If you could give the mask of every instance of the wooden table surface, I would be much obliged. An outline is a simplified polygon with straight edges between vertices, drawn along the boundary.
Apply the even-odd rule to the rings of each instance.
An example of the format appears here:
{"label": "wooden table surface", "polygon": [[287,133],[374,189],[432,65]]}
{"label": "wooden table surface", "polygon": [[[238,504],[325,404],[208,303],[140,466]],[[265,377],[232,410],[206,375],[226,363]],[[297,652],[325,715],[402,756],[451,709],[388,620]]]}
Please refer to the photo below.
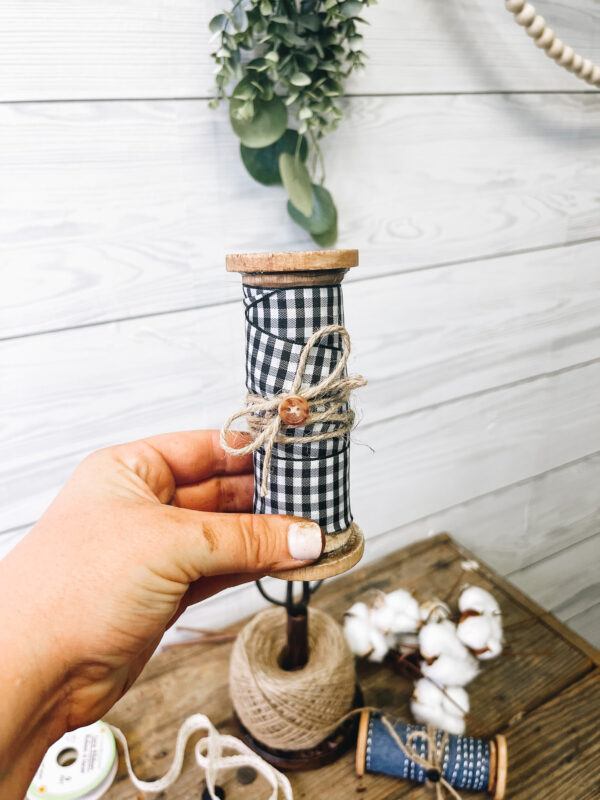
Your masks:
{"label": "wooden table surface", "polygon": [[[484,663],[480,676],[468,687],[471,703],[467,729],[471,735],[485,737],[504,731],[509,742],[508,800],[597,800],[600,796],[600,728],[598,721],[600,707],[599,654],[595,649],[484,565],[475,572],[463,572],[461,563],[474,557],[444,534],[410,546],[366,567],[357,567],[343,577],[322,586],[312,602],[340,621],[345,610],[358,599],[371,600],[375,589],[388,592],[401,586],[413,592],[420,601],[435,596],[455,602],[458,586],[467,581],[488,588],[499,600],[503,614],[507,647],[500,658]],[[140,778],[148,780],[162,776],[171,763],[177,730],[186,717],[193,713],[205,713],[222,732],[237,733],[228,692],[228,666],[231,644],[180,646],[154,657],[127,695],[114,708],[105,719],[123,729],[129,742],[134,769]],[[313,772],[289,774],[296,800],[367,798],[371,800],[432,800],[427,788],[381,775],[354,776],[354,749],[336,763]],[[412,685],[385,666],[359,662],[358,673],[366,702],[409,719],[408,703]],[[189,743],[182,775],[173,788],[154,796],[160,800],[189,800],[201,797],[204,786],[203,773],[195,764]],[[261,777],[249,784],[233,770],[219,778],[228,800],[268,798],[267,785]],[[141,796],[129,782],[121,756],[116,782],[106,796],[108,800],[141,800]],[[488,797],[483,794],[465,793],[465,800]],[[230,629],[239,630],[243,622]]]}

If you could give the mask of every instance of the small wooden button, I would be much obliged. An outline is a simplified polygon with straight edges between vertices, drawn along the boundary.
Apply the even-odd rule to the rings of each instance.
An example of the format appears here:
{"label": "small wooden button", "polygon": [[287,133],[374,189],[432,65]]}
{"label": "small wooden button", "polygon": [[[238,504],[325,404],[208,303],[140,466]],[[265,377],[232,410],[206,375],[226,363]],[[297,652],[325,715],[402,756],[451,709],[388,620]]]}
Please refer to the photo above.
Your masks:
{"label": "small wooden button", "polygon": [[285,425],[296,427],[304,424],[309,415],[309,405],[307,401],[304,397],[295,395],[290,395],[280,402],[278,411],[280,418]]}

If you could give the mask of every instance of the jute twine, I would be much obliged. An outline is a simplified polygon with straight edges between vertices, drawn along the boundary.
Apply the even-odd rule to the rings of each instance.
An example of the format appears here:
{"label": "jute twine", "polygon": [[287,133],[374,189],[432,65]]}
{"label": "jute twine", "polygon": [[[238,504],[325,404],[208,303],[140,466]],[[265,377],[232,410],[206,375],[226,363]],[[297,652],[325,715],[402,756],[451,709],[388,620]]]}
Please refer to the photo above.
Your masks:
{"label": "jute twine", "polygon": [[352,707],[356,681],[353,657],[345,641],[342,629],[330,616],[316,609],[309,609],[309,662],[299,671],[284,671],[278,663],[286,642],[286,616],[283,608],[271,608],[260,613],[243,628],[234,645],[230,665],[230,692],[234,707],[242,723],[257,740],[270,747],[287,750],[299,750],[316,746],[335,730]]}
{"label": "jute twine", "polygon": [[[264,468],[260,491],[262,497],[267,496],[269,480],[269,469],[274,443],[290,444],[315,442],[343,436],[352,430],[355,416],[348,404],[351,391],[366,384],[366,380],[361,375],[349,376],[343,375],[350,353],[350,337],[344,326],[333,324],[324,327],[315,332],[306,343],[300,355],[295,376],[290,390],[268,398],[247,394],[247,404],[228,418],[221,429],[220,440],[221,447],[227,452],[234,455],[246,455],[264,446],[265,450]],[[311,349],[321,339],[336,333],[342,340],[342,354],[333,371],[317,384],[302,386],[306,365]],[[284,424],[278,412],[281,401],[290,396],[300,396],[309,403],[310,414],[299,431]],[[227,443],[227,434],[234,422],[241,417],[246,417],[248,426],[253,438],[249,444],[240,448],[233,447]],[[316,423],[333,423],[334,427],[318,433],[308,434],[303,429]]]}

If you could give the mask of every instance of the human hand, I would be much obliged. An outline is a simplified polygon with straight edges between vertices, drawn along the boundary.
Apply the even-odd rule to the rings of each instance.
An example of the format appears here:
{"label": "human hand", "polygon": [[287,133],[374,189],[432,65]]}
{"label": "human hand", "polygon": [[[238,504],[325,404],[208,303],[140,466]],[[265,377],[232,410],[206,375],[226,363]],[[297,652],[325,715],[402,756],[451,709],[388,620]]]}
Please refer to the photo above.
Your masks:
{"label": "human hand", "polygon": [[[16,658],[35,665],[35,682],[27,675],[25,681],[54,690],[52,736],[94,721],[104,714],[134,681],[164,634],[185,608],[225,588],[280,569],[288,569],[314,561],[321,554],[324,540],[319,526],[306,520],[280,516],[250,514],[253,492],[252,457],[229,456],[221,449],[217,432],[191,432],[164,435],[101,450],[85,459],[34,528],[0,565],[0,614],[9,602],[19,610],[19,617],[0,624],[17,639]],[[242,434],[233,434],[229,443],[240,446]]]}

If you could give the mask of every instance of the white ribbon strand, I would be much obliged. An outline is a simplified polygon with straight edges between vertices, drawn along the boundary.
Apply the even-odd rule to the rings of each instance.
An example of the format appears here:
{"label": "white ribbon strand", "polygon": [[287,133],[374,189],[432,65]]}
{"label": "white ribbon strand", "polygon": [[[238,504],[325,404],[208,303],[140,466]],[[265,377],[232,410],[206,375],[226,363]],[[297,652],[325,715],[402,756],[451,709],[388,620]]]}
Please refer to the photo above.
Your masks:
{"label": "white ribbon strand", "polygon": [[[174,757],[170,767],[163,777],[153,781],[143,781],[136,776],[132,767],[126,737],[119,728],[110,725],[111,730],[123,747],[129,777],[134,786],[141,791],[158,793],[174,785],[181,772],[186,746],[190,736],[199,731],[207,731],[208,735],[197,742],[194,752],[198,766],[204,770],[207,787],[211,800],[218,800],[215,790],[217,776],[220,770],[250,766],[265,777],[272,789],[268,800],[278,800],[280,789],[285,800],[294,800],[289,779],[257,755],[246,745],[234,736],[219,733],[206,715],[194,714],[186,719],[178,731]],[[224,748],[235,752],[231,755],[223,755]]]}

